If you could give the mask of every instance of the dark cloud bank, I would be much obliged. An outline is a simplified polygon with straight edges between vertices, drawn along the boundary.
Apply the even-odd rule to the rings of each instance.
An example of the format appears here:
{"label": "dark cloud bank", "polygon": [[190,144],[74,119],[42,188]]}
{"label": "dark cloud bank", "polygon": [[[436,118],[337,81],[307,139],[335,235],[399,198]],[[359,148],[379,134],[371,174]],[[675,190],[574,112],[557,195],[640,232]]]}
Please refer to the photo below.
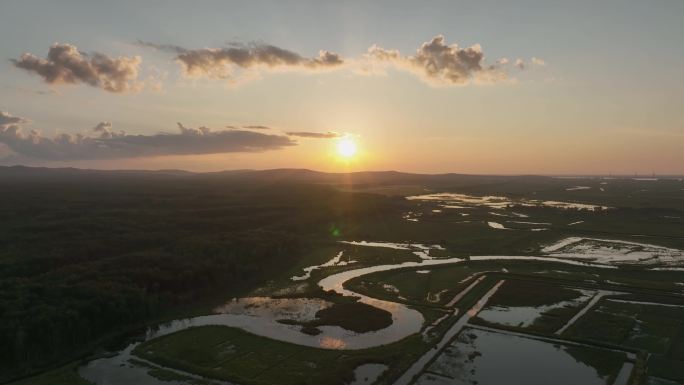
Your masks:
{"label": "dark cloud bank", "polygon": [[102,122],[93,128],[94,135],[68,134],[60,134],[54,137],[46,137],[34,130],[25,131],[21,125],[28,123],[26,119],[15,117],[5,112],[0,112],[0,141],[16,153],[23,156],[44,160],[59,161],[129,158],[170,155],[189,155],[240,152],[258,152],[278,149],[295,145],[295,141],[284,135],[275,135],[243,130],[229,130],[213,131],[207,127],[191,128],[178,123],[179,133],[163,133],[152,135],[134,135],[121,131],[117,132],[112,130],[112,123]]}

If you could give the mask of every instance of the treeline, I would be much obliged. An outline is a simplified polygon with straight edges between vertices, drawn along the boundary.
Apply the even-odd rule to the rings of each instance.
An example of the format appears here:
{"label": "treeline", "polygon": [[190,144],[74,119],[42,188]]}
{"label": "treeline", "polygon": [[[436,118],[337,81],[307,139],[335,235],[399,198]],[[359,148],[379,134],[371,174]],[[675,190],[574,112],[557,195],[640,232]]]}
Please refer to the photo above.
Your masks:
{"label": "treeline", "polygon": [[96,259],[73,264],[31,277],[4,277],[0,286],[0,306],[2,310],[0,325],[1,362],[14,369],[26,365],[39,365],[58,359],[110,331],[115,330],[151,317],[171,306],[183,304],[196,299],[211,290],[226,289],[226,299],[232,290],[253,282],[274,265],[287,264],[285,258],[296,255],[302,249],[298,238],[287,234],[264,231],[251,231],[214,238],[208,237],[161,247],[157,250],[133,252],[104,259]]}
{"label": "treeline", "polygon": [[85,178],[62,183],[31,181],[0,181],[0,338],[0,382],[76,355],[100,338],[136,325],[220,291],[228,298],[237,291],[256,286],[295,263],[313,240],[331,240],[341,232],[352,232],[355,221],[367,217],[395,212],[398,200],[371,195],[342,193],[326,186],[281,183],[266,185],[227,184],[217,180],[184,180],[171,176],[160,178],[109,176],[105,178]]}

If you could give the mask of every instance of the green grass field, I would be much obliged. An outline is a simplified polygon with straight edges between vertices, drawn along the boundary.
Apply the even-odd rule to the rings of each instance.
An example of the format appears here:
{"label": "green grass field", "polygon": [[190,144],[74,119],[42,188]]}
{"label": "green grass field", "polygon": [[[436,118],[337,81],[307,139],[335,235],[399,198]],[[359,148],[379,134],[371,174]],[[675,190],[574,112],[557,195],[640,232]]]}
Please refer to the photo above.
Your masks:
{"label": "green grass field", "polygon": [[77,371],[78,363],[73,363],[63,367],[47,372],[43,374],[14,382],[12,382],[12,385],[93,385],[92,383],[84,379],[78,375]]}
{"label": "green grass field", "polygon": [[140,356],[162,365],[189,371],[211,378],[230,380],[246,385],[279,384],[283,385],[298,384],[338,384],[343,380],[351,381],[354,368],[362,363],[375,362],[390,365],[392,369],[385,373],[385,377],[390,377],[417,358],[418,354],[428,347],[418,336],[409,337],[397,343],[377,348],[353,351],[318,349],[285,343],[261,337],[234,328],[215,326],[208,326],[189,329],[153,340],[137,347],[135,353]]}
{"label": "green grass field", "polygon": [[[583,340],[598,341],[642,350],[651,353],[647,366],[647,374],[678,381],[684,381],[684,307],[672,307],[649,305],[644,305],[616,302],[604,299],[600,303],[568,330],[567,336]],[[661,298],[662,303],[671,303],[670,298]]]}

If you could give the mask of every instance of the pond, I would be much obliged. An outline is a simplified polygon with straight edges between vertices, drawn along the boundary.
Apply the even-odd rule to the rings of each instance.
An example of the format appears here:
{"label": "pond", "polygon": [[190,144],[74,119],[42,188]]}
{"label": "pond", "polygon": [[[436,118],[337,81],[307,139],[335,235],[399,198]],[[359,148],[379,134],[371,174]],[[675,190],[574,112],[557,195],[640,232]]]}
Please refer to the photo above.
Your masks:
{"label": "pond", "polygon": [[516,199],[500,196],[477,196],[455,193],[435,193],[433,194],[428,194],[405,197],[409,200],[438,202],[447,205],[460,208],[473,207],[486,207],[494,209],[504,209],[513,206],[542,207],[550,207],[560,209],[571,209],[593,211],[606,210],[610,208],[606,206],[579,203],[573,202],[566,202],[546,200],[524,199]]}
{"label": "pond", "polygon": [[564,308],[577,308],[586,304],[596,293],[590,290],[586,290],[576,289],[578,296],[572,300],[562,301],[550,305],[532,306],[501,306],[495,305],[486,307],[478,314],[478,318],[490,323],[524,328],[532,325],[546,313],[555,309]]}
{"label": "pond", "polygon": [[[419,378],[415,385],[441,384],[516,385],[574,385],[578,384],[589,385],[605,385],[610,377],[605,371],[612,371],[612,376],[616,375],[620,368],[600,368],[599,355],[583,354],[590,347],[579,347],[547,342],[515,335],[470,328],[462,331],[454,342],[449,345],[437,358]],[[600,356],[615,354],[619,358],[622,353],[602,350]]]}

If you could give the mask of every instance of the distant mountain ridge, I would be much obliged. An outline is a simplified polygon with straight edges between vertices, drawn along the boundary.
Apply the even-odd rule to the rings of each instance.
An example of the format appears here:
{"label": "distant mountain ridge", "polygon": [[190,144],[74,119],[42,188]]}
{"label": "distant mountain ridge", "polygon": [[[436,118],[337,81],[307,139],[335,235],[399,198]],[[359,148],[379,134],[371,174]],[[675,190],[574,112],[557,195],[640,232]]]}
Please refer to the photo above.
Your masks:
{"label": "distant mountain ridge", "polygon": [[299,183],[315,183],[341,185],[393,185],[402,184],[435,185],[439,186],[446,185],[463,185],[499,183],[505,181],[524,179],[529,182],[536,181],[549,181],[552,177],[536,176],[511,176],[475,175],[451,173],[437,174],[423,174],[394,171],[365,171],[345,173],[333,173],[304,169],[287,169],[251,170],[247,169],[212,172],[193,172],[173,169],[167,170],[101,170],[70,168],[57,168],[14,166],[0,166],[0,181],[17,180],[63,180],[87,178],[103,178],[107,177],[120,178],[172,178],[206,180],[231,180],[249,182],[276,182]]}

